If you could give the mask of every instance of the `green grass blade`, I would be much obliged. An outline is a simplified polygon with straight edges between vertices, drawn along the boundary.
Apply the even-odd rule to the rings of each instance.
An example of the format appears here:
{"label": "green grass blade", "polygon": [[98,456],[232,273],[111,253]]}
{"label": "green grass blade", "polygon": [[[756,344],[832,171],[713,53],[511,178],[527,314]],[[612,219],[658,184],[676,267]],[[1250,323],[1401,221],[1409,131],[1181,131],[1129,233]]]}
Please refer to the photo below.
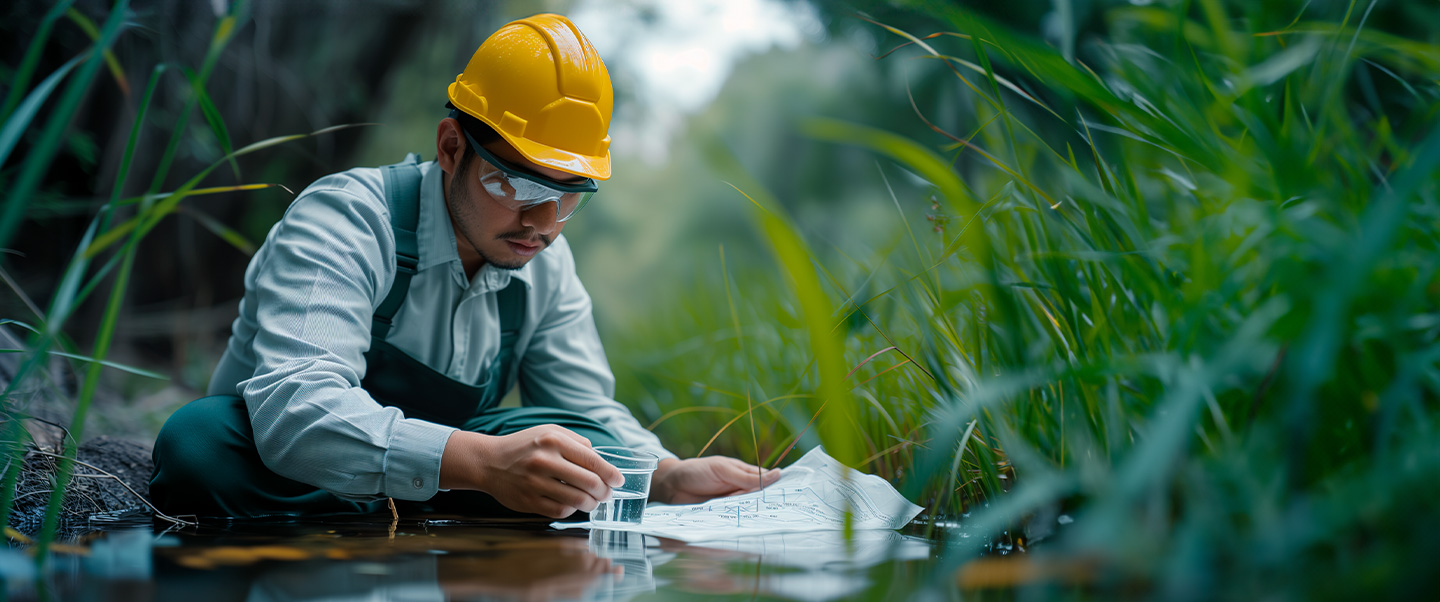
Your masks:
{"label": "green grass blade", "polygon": [[66,269],[46,314],[45,330],[51,336],[58,336],[71,313],[79,306],[80,300],[76,298],[89,263],[82,252],[92,243],[99,226],[99,219],[94,217],[77,246],[76,252],[70,263],[66,265]]}
{"label": "green grass blade", "polygon": [[233,36],[238,24],[239,18],[237,14],[242,8],[245,2],[236,2],[231,8],[231,13],[220,19],[212,35],[210,45],[198,76],[190,80],[192,92],[181,112],[175,128],[157,166],[156,171],[147,191],[152,194],[156,193],[163,185],[194,109],[204,95],[206,84],[221,53]]}
{"label": "green grass blade", "polygon": [[214,218],[202,212],[189,207],[179,207],[180,212],[196,220],[205,228],[247,256],[253,256],[256,250],[255,244],[235,230],[226,226]]}
{"label": "green grass blade", "polygon": [[44,16],[38,26],[22,60],[9,83],[10,88],[0,109],[0,121],[8,122],[12,112],[21,101],[43,54],[55,22],[68,11],[74,0],[58,0]]}
{"label": "green grass blade", "polygon": [[154,67],[136,113],[116,175],[116,181],[112,187],[110,197],[104,212],[100,227],[100,231],[108,231],[121,194],[128,179],[129,171],[139,139],[154,93],[167,67],[162,63]]}
{"label": "green grass blade", "polygon": [[52,73],[27,95],[9,118],[5,120],[3,129],[0,129],[0,167],[3,167],[6,161],[23,134],[29,128],[30,123],[58,84],[85,55],[80,55],[68,61]]}
{"label": "green grass blade", "polygon": [[980,206],[967,191],[950,167],[948,162],[935,153],[904,137],[882,130],[830,119],[814,118],[802,123],[802,132],[814,139],[863,146],[886,155],[915,170],[917,174],[939,188],[941,195],[951,203],[951,211],[958,215],[972,215],[978,211]]}
{"label": "green grass blade", "polygon": [[[128,79],[118,59],[111,50],[106,49],[103,54],[108,68],[118,87],[127,98],[130,94]],[[66,16],[76,23],[93,42],[100,42],[100,32],[92,20],[75,9],[72,8],[66,12]]]}
{"label": "green grass blade", "polygon": [[[195,73],[187,69],[185,73],[192,85],[192,89],[197,96],[204,117],[212,132],[216,137],[224,154],[230,155],[233,151],[230,135],[222,116],[213,103],[203,84]],[[241,178],[238,165],[232,157],[230,161],[236,179]]]}
{"label": "green grass blade", "polygon": [[[51,350],[50,354],[58,357],[62,357],[87,363],[96,363],[106,367],[115,369],[132,374],[158,380],[164,380],[169,381],[168,377],[162,374],[140,368],[106,360],[102,360],[78,354]],[[13,351],[22,352],[25,350],[0,350],[4,352],[9,352]]]}
{"label": "green grass blade", "polygon": [[[87,247],[86,256],[92,257],[125,237],[123,233],[113,233],[118,229],[139,227],[142,236],[147,233],[165,217],[174,212],[181,201],[197,192],[196,186],[216,168],[232,159],[288,142],[333,132],[348,128],[376,124],[346,124],[324,128],[308,134],[279,136],[253,143],[224,156],[203,169],[175,191],[165,195],[151,194],[142,197],[142,206],[154,200],[153,205],[143,207],[140,214],[99,237]],[[220,187],[198,190],[214,192],[273,186],[262,184],[254,184],[235,187]],[[132,238],[132,244],[139,241]]]}
{"label": "green grass blade", "polygon": [[135,247],[130,245],[125,253],[121,268],[114,285],[98,331],[93,355],[94,361],[89,366],[77,399],[76,409],[71,421],[69,431],[76,443],[67,447],[57,464],[54,484],[36,545],[36,565],[43,567],[48,560],[48,550],[58,530],[60,512],[66,490],[73,476],[75,457],[78,452],[78,443],[82,441],[88,412],[99,384],[99,377],[114,334],[130,276],[134,267]]}
{"label": "green grass blade", "polygon": [[729,151],[717,146],[707,149],[709,157],[721,174],[743,184],[743,186],[730,185],[753,204],[752,217],[770,245],[776,259],[786,276],[790,292],[799,303],[801,318],[808,336],[811,357],[817,365],[820,383],[817,396],[807,400],[812,415],[819,415],[818,432],[827,450],[834,458],[848,466],[857,466],[864,458],[854,436],[856,405],[845,381],[844,346],[830,323],[837,306],[828,298],[818,277],[808,249],[792,225],[769,207],[779,207],[778,203],[749,175]]}
{"label": "green grass blade", "polygon": [[90,55],[67,85],[58,102],[51,108],[52,112],[38,140],[21,169],[20,173],[7,192],[3,211],[0,215],[0,248],[6,248],[25,217],[25,210],[64,140],[63,135],[103,60],[103,52],[113,44],[124,24],[124,14],[129,0],[117,0],[102,32],[101,41],[91,48]]}

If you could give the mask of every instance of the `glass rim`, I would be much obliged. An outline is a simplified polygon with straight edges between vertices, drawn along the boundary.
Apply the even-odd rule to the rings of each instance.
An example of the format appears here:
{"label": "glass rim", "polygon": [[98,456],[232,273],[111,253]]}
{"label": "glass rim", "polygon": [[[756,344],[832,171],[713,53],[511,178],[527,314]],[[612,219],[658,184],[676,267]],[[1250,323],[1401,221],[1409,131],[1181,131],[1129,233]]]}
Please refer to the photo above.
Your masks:
{"label": "glass rim", "polygon": [[[659,455],[652,452],[621,446],[596,446],[591,449],[607,460],[613,459],[622,462],[632,464],[631,468],[635,468],[653,470],[658,467]],[[610,462],[613,466],[616,462]],[[625,468],[620,466],[616,468]]]}

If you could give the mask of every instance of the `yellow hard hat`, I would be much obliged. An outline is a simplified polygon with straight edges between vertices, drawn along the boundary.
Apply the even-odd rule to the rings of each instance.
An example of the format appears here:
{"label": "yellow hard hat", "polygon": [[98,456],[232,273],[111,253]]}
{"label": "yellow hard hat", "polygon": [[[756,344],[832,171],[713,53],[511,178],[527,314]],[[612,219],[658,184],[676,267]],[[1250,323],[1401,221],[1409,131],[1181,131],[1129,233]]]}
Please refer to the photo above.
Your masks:
{"label": "yellow hard hat", "polygon": [[608,72],[595,49],[574,24],[561,15],[541,14],[508,23],[489,37],[475,52],[465,69],[447,89],[451,105],[489,125],[526,158],[536,163],[568,173],[605,181],[611,174],[608,128],[613,107],[613,92]]}

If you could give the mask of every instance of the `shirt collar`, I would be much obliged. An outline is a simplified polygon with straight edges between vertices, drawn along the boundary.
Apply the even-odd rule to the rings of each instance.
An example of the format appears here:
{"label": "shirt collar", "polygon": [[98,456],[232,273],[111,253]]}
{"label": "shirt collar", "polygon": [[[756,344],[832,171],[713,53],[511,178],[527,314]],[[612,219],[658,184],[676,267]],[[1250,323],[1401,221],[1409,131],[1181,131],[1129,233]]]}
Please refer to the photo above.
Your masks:
{"label": "shirt collar", "polygon": [[[437,266],[447,265],[457,285],[463,288],[469,287],[457,249],[457,241],[443,192],[443,171],[434,160],[420,165],[424,173],[421,185],[419,218],[417,226],[417,235],[420,251],[418,270],[422,271]],[[498,290],[508,285],[511,277],[518,277],[529,287],[532,283],[533,260],[518,270],[506,270],[497,268],[487,263],[476,275],[476,283],[487,290]]]}

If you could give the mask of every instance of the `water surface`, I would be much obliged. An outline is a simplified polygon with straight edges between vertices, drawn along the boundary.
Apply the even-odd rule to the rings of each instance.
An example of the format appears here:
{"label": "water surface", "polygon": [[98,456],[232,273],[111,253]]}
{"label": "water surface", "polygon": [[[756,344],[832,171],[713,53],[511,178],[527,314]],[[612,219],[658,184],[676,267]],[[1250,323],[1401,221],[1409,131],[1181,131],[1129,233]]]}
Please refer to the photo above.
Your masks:
{"label": "water surface", "polygon": [[813,601],[907,597],[923,581],[937,546],[917,530],[858,532],[848,543],[839,532],[794,533],[694,544],[618,531],[556,531],[539,520],[471,520],[439,516],[417,519],[355,516],[303,521],[239,521],[169,529],[137,520],[114,522],[76,542],[89,553],[57,555],[47,576],[38,580],[24,572],[29,558],[16,549],[0,560],[9,599],[104,600],[158,599],[183,601],[368,599],[373,600],[619,600],[709,597]]}

